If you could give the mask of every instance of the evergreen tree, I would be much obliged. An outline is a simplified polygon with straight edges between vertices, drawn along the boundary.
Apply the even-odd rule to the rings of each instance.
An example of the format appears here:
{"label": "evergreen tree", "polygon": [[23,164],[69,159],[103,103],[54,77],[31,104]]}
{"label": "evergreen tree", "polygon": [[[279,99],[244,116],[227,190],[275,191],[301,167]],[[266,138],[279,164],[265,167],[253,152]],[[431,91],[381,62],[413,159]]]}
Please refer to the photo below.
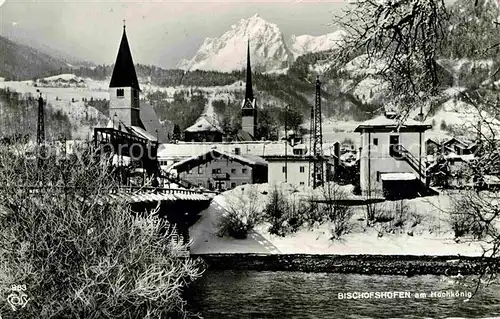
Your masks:
{"label": "evergreen tree", "polygon": [[177,124],[175,124],[173,130],[172,140],[180,140],[181,135],[181,131],[179,125]]}

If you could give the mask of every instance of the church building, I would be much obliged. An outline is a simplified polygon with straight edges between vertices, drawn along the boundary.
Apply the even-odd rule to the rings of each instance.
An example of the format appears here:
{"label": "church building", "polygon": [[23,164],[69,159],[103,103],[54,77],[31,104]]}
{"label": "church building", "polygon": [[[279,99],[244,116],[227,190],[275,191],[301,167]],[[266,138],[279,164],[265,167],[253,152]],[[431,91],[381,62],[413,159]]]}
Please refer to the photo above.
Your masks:
{"label": "church building", "polygon": [[257,122],[257,108],[256,101],[254,97],[252,83],[252,77],[250,57],[250,44],[248,40],[247,57],[246,80],[245,100],[242,103],[241,111],[242,117],[242,132],[247,134],[252,138],[250,139],[255,139]]}
{"label": "church building", "polygon": [[110,122],[108,126],[127,132],[152,141],[156,141],[162,143],[167,141],[167,135],[156,114],[153,108],[144,101],[139,100],[141,91],[127,37],[125,24],[124,24],[122,37],[113,71],[109,87],[110,103],[109,109],[110,117]]}

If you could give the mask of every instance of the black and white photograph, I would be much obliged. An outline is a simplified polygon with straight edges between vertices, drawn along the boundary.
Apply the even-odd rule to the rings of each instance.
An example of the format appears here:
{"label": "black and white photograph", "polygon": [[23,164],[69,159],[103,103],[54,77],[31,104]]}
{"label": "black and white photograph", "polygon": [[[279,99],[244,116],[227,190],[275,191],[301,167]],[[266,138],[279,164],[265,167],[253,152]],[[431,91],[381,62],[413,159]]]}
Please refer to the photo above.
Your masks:
{"label": "black and white photograph", "polygon": [[63,318],[102,319],[205,318],[364,319],[395,318],[484,319],[500,318],[500,47],[500,0],[0,0],[0,319]]}

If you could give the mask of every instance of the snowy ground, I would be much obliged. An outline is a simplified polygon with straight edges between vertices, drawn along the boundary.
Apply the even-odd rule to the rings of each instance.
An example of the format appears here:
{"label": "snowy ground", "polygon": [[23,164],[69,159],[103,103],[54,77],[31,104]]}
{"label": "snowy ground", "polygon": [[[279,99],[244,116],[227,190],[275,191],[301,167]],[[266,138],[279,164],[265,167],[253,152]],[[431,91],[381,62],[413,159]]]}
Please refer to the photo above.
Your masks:
{"label": "snowy ground", "polygon": [[[415,226],[408,225],[404,230],[395,234],[384,233],[382,237],[378,236],[381,227],[366,227],[364,220],[358,220],[364,217],[364,206],[357,207],[353,219],[353,230],[340,240],[330,240],[330,233],[328,225],[324,225],[317,227],[312,230],[302,229],[297,233],[283,237],[273,236],[268,233],[269,224],[264,224],[257,226],[247,239],[241,240],[217,236],[217,224],[220,217],[225,211],[226,201],[237,192],[241,192],[240,186],[234,190],[225,193],[216,197],[208,209],[201,213],[201,219],[191,228],[190,233],[192,240],[191,252],[196,254],[219,253],[251,253],[274,254],[355,254],[410,255],[465,255],[469,256],[480,255],[483,251],[481,246],[476,243],[462,242],[457,243],[449,226],[447,210],[450,206],[450,198],[446,195],[414,199],[407,202],[410,212],[416,212],[421,218],[421,222]],[[268,195],[259,194],[259,203],[266,203]],[[260,193],[268,187],[267,183],[258,186]],[[394,205],[394,202],[386,202],[382,205]],[[413,236],[407,235],[411,231]]]}

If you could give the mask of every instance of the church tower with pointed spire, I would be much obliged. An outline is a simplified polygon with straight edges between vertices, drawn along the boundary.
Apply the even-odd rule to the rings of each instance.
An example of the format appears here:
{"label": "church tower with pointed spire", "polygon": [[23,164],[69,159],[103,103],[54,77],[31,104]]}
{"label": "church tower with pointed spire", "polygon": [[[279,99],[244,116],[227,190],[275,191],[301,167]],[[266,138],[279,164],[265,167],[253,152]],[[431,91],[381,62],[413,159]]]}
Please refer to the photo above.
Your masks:
{"label": "church tower with pointed spire", "polygon": [[140,103],[139,99],[140,89],[126,33],[126,27],[124,23],[123,29],[123,33],[116,60],[109,87],[110,99],[110,117],[115,121],[120,122],[128,126],[134,126],[143,127],[140,117]]}
{"label": "church tower with pointed spire", "polygon": [[246,78],[246,85],[245,98],[242,104],[242,130],[250,134],[254,139],[256,131],[256,126],[257,112],[256,101],[253,94],[252,79],[251,65],[250,58],[250,43],[248,39],[247,57]]}

